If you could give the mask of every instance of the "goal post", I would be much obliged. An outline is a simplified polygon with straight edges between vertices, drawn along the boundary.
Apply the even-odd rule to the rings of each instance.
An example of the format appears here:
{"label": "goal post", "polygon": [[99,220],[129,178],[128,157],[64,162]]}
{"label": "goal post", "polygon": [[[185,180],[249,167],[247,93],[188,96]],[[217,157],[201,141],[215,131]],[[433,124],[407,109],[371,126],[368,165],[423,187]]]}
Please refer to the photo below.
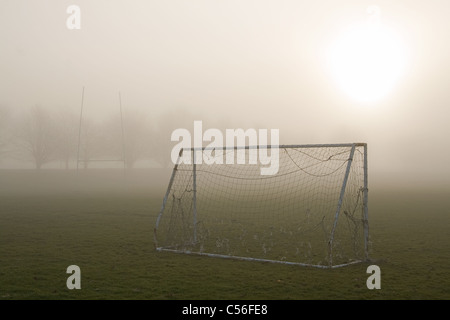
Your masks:
{"label": "goal post", "polygon": [[[367,143],[349,143],[345,144],[285,145],[190,148],[181,149],[173,170],[154,229],[154,241],[156,250],[218,257],[270,262],[329,268],[334,268],[364,261],[369,258],[369,249]],[[260,173],[269,165],[262,161],[258,162],[258,157],[269,153],[276,156],[277,169],[267,176]]]}

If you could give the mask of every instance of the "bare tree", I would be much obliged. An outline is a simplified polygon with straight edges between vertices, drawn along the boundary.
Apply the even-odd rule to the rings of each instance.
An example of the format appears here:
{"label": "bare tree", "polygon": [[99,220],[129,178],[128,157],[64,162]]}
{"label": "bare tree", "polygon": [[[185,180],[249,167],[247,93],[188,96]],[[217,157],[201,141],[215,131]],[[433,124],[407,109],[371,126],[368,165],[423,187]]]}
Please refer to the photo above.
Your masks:
{"label": "bare tree", "polygon": [[66,112],[62,112],[57,115],[55,126],[56,131],[55,144],[56,142],[55,150],[55,154],[56,158],[63,162],[66,170],[69,169],[69,165],[70,161],[76,157],[77,148],[78,140],[77,133],[78,135],[78,118],[73,114]]}
{"label": "bare tree", "polygon": [[40,106],[34,106],[24,118],[22,122],[19,126],[19,130],[17,134],[17,145],[27,158],[31,158],[35,165],[36,169],[41,169],[42,166],[54,159],[55,147],[56,146],[55,141],[56,133],[54,124],[48,112]]}
{"label": "bare tree", "polygon": [[146,116],[138,113],[133,113],[129,112],[122,117],[116,116],[110,119],[104,126],[104,131],[107,135],[105,141],[108,141],[110,153],[114,155],[114,157],[124,160],[126,168],[130,169],[134,167],[135,163],[139,160],[147,156],[150,144],[151,127]]}

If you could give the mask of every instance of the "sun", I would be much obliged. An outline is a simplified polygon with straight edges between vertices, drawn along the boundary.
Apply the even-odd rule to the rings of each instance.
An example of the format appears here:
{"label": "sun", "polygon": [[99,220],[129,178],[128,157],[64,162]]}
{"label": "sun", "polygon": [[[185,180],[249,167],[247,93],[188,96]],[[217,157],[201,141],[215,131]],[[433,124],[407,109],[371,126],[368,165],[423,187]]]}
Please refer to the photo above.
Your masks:
{"label": "sun", "polygon": [[407,55],[406,48],[402,41],[401,37],[391,29],[381,24],[373,25],[365,24],[351,26],[343,30],[332,43],[327,52],[328,67],[333,77],[341,89],[350,97],[360,102],[374,102],[381,99],[391,92],[401,77],[404,73],[407,61]]}

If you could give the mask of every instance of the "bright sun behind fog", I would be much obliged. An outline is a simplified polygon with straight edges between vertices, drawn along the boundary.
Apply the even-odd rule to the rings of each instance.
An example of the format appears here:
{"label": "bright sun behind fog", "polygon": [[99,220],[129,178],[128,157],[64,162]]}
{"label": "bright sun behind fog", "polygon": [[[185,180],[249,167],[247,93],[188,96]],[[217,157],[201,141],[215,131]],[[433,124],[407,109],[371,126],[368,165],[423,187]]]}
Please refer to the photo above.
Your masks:
{"label": "bright sun behind fog", "polygon": [[381,24],[361,24],[354,25],[343,30],[332,43],[327,53],[328,64],[332,74],[338,85],[348,96],[360,102],[374,102],[379,100],[391,92],[404,72],[407,60],[406,48],[402,42],[401,37],[393,30]]}

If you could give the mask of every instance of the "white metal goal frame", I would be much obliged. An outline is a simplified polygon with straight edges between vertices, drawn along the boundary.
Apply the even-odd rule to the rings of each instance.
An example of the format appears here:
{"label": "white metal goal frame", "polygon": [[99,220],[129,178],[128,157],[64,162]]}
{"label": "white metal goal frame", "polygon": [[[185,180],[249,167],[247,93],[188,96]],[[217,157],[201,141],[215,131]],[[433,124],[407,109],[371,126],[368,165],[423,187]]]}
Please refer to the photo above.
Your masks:
{"label": "white metal goal frame", "polygon": [[[156,222],[154,229],[154,241],[155,249],[160,252],[168,252],[189,254],[212,257],[250,261],[255,261],[312,267],[323,268],[337,268],[363,262],[369,260],[369,230],[368,207],[368,156],[367,143],[341,143],[339,144],[311,144],[289,145],[260,145],[252,146],[212,147],[190,148],[181,149],[177,161],[174,166],[172,172],[168,185]],[[329,252],[329,259],[327,265],[259,258],[240,256],[229,254],[223,254],[203,252],[162,246],[158,244],[158,230],[177,172],[182,160],[183,152],[190,151],[192,156],[192,229],[194,242],[197,242],[197,166],[195,157],[197,152],[212,151],[212,150],[219,151],[261,149],[297,149],[320,148],[344,148],[350,148],[344,175],[334,215],[334,221],[328,242]],[[332,251],[335,232],[339,218],[354,155],[356,147],[363,147],[363,185],[360,189],[362,193],[363,216],[361,220],[363,233],[364,258],[339,264],[333,264],[333,258]]]}

